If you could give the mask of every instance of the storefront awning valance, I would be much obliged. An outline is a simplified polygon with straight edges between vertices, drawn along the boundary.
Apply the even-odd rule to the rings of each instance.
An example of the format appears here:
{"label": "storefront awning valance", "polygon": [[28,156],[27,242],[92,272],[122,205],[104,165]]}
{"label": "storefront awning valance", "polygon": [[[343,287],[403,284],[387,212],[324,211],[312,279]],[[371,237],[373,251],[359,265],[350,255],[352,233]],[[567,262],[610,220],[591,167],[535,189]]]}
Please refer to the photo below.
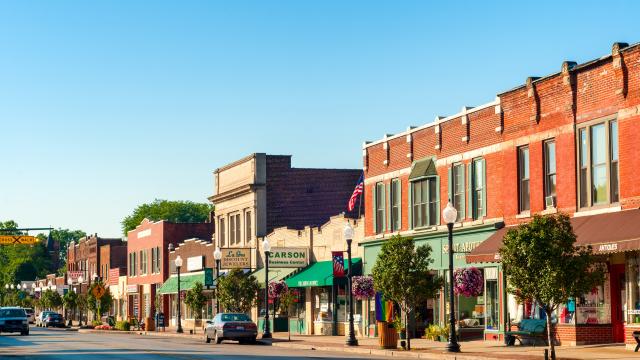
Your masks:
{"label": "storefront awning valance", "polygon": [[[603,254],[636,250],[640,250],[640,227],[636,225],[640,223],[640,210],[635,209],[595,215],[575,217],[571,218],[571,223],[573,230],[577,237],[576,245],[586,246],[591,245],[595,253]],[[511,227],[506,227],[497,231],[467,255],[466,259],[468,263],[475,262],[499,262],[500,258],[498,252],[504,236]]]}
{"label": "storefront awning valance", "polygon": [[417,160],[413,165],[409,177],[410,180],[416,178],[428,176],[437,176],[436,168],[435,164],[432,158],[424,158],[426,159]]}
{"label": "storefront awning valance", "polygon": [[[205,276],[204,271],[196,274],[181,274],[180,279],[180,283],[181,291],[185,291],[191,289],[197,281],[205,285]],[[158,290],[158,294],[177,294],[178,290],[178,280],[177,276],[173,275],[167,279],[163,285]]]}
{"label": "storefront awning valance", "polygon": [[[289,287],[313,287],[332,286],[334,281],[333,272],[333,261],[320,261],[312,264],[285,280]],[[362,267],[362,258],[353,258],[352,261],[354,269],[354,274],[360,275]],[[345,258],[345,270],[348,269],[348,262]]]}
{"label": "storefront awning valance", "polygon": [[[271,269],[270,267],[269,272],[269,282],[276,282],[281,280],[297,270],[297,268],[277,268]],[[256,277],[261,287],[264,288],[265,271],[264,267],[252,273],[252,275]]]}

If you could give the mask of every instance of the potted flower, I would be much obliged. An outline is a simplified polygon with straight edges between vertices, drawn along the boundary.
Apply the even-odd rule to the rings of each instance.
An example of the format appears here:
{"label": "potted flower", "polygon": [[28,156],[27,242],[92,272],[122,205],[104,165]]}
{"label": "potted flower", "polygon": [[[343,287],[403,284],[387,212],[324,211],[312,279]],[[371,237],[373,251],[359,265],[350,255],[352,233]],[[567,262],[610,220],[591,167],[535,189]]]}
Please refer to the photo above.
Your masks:
{"label": "potted flower", "polygon": [[466,297],[476,297],[482,295],[483,291],[484,283],[482,272],[478,269],[474,267],[469,267],[471,268],[456,269],[454,273],[454,291],[456,295],[462,295]]}
{"label": "potted flower", "polygon": [[352,276],[352,294],[359,300],[364,300],[373,297],[375,294],[373,279],[371,276]]}
{"label": "potted flower", "polygon": [[401,339],[405,339],[406,337],[405,329],[405,325],[402,321],[400,316],[396,316],[393,321],[393,327],[399,335],[400,340]]}

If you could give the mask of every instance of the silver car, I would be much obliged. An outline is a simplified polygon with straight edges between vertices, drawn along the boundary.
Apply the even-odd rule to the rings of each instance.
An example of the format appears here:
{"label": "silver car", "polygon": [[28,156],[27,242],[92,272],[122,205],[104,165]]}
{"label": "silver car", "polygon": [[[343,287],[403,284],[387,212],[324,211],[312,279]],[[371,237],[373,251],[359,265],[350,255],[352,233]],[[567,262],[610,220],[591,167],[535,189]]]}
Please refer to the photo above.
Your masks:
{"label": "silver car", "polygon": [[241,344],[248,343],[255,343],[257,336],[257,326],[246,314],[236,313],[219,313],[212,320],[208,320],[205,330],[205,339],[206,343],[210,343],[213,338],[216,344],[220,344],[224,340],[238,340]]}
{"label": "silver car", "polygon": [[48,316],[50,314],[54,314],[57,312],[51,311],[45,311],[47,310],[43,311],[36,317],[35,324],[38,327],[44,327],[44,321],[47,315]]}
{"label": "silver car", "polygon": [[33,309],[31,308],[24,308],[24,309],[26,313],[28,318],[28,322],[31,324],[34,324],[35,322],[35,313]]}

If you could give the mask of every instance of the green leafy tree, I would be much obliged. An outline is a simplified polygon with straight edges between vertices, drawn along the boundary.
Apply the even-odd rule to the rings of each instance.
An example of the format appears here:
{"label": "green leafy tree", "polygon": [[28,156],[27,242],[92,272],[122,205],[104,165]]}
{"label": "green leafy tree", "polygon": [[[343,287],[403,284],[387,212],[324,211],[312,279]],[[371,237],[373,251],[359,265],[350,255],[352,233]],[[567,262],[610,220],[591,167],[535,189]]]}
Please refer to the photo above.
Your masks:
{"label": "green leafy tree", "polygon": [[[398,304],[405,317],[405,324],[408,323],[408,315],[418,306],[429,298],[433,298],[438,290],[442,287],[442,279],[430,273],[430,265],[433,261],[431,257],[431,247],[427,245],[415,247],[412,239],[400,236],[394,236],[383,244],[372,271],[374,282],[374,287],[388,299]],[[407,349],[411,349],[409,333],[409,327],[406,326]]]}
{"label": "green leafy tree", "polygon": [[72,290],[66,293],[63,297],[63,303],[65,311],[65,318],[69,318],[69,312],[70,312],[74,314],[77,306],[78,299],[78,295]]}
{"label": "green leafy tree", "polygon": [[192,223],[203,222],[207,220],[212,209],[212,205],[207,203],[196,203],[189,201],[173,201],[157,199],[151,203],[139,205],[132,214],[125,217],[122,222],[123,235],[127,235],[127,232],[134,229],[146,218],[152,221],[166,220],[166,221],[182,223]]}
{"label": "green leafy tree", "polygon": [[63,302],[62,298],[58,292],[51,290],[47,289],[42,293],[40,301],[41,306],[45,309],[49,309],[54,310],[58,309],[62,306]]}
{"label": "green leafy tree", "polygon": [[289,322],[290,315],[290,311],[292,306],[295,302],[296,298],[296,294],[293,289],[288,288],[287,290],[278,297],[279,307],[280,313],[287,318],[288,340],[289,342],[291,337],[290,320]]}
{"label": "green leafy tree", "polygon": [[575,246],[576,237],[572,229],[569,217],[564,214],[545,216],[534,216],[533,220],[508,231],[504,238],[502,247],[499,251],[507,278],[508,292],[516,294],[522,299],[534,300],[542,306],[547,316],[547,333],[549,349],[555,359],[555,351],[553,337],[554,331],[551,316],[560,304],[566,303],[570,298],[575,298],[583,295],[604,281],[604,271],[593,255],[591,247]]}
{"label": "green leafy tree", "polygon": [[[32,245],[22,244],[4,245],[0,246],[0,283],[5,284],[10,284],[22,281],[32,280],[37,277],[44,278],[49,271],[50,265],[50,258],[46,248],[46,243],[42,242],[38,242]],[[5,235],[23,235],[23,233],[14,229],[18,229],[18,225],[15,221],[11,221],[0,222],[0,234]]]}
{"label": "green leafy tree", "polygon": [[[190,308],[194,315],[194,320],[201,320],[202,316],[202,313],[207,301],[207,297],[203,294],[203,284],[200,282],[196,282],[192,288],[186,292],[184,300],[185,305]],[[195,321],[194,322],[194,333],[195,331]]]}
{"label": "green leafy tree", "polygon": [[[110,310],[113,302],[113,298],[108,286],[106,286],[101,282],[93,282],[90,287],[87,296],[87,305],[88,309],[94,313],[95,320],[100,320],[101,314],[107,314]],[[99,284],[105,287],[105,291],[101,298],[98,301],[93,294],[93,289]]]}
{"label": "green leafy tree", "polygon": [[225,276],[218,277],[218,300],[222,308],[229,312],[233,312],[248,313],[256,302],[258,292],[260,288],[259,284],[254,275],[245,275],[241,269],[233,269]]}
{"label": "green leafy tree", "polygon": [[80,314],[79,315],[79,319],[81,325],[82,323],[82,317],[84,313],[85,315],[88,308],[88,302],[87,295],[82,293],[77,295],[77,308]]}

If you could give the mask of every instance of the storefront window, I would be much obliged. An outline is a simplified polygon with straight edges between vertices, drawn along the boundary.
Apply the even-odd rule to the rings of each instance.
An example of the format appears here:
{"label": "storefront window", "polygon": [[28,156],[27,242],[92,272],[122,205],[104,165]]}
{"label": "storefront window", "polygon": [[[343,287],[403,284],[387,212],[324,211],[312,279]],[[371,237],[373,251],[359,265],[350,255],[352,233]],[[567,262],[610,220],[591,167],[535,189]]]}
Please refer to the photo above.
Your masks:
{"label": "storefront window", "polygon": [[315,299],[314,304],[314,321],[333,321],[333,306],[331,296],[331,287],[318,287],[318,288],[312,288]]}
{"label": "storefront window", "polygon": [[486,328],[495,330],[499,329],[499,297],[497,273],[497,268],[490,268],[485,270],[486,280],[485,292],[486,298],[485,310],[486,322]]}
{"label": "storefront window", "polygon": [[600,285],[595,288],[589,293],[582,296],[576,303],[576,315],[575,313],[576,324],[607,324],[611,323],[610,296],[609,283],[608,276],[604,285]]}
{"label": "storefront window", "polygon": [[625,294],[626,299],[623,300],[626,322],[629,323],[640,324],[640,273],[639,269],[640,261],[638,253],[634,253],[628,257],[626,261],[626,289]]}

